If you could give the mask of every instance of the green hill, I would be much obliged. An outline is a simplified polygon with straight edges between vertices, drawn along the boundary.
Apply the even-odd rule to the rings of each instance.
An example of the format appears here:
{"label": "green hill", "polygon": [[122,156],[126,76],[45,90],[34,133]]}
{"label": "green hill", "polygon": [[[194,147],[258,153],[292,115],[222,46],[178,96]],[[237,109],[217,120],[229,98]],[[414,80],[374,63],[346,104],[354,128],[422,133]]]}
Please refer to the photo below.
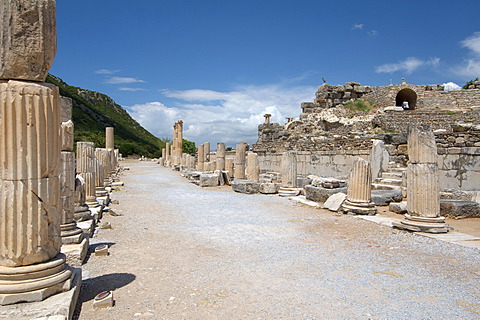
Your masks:
{"label": "green hill", "polygon": [[134,155],[143,155],[149,157],[160,157],[162,148],[166,146],[164,141],[154,136],[145,129],[126,112],[121,106],[117,104],[108,96],[100,93],[68,85],[59,78],[49,74],[46,81],[59,87],[60,95],[71,98],[73,102],[72,120],[75,126],[75,142],[80,141],[85,141],[94,142],[96,147],[105,147],[105,127],[109,126],[114,127],[115,133],[115,146],[123,156]]}

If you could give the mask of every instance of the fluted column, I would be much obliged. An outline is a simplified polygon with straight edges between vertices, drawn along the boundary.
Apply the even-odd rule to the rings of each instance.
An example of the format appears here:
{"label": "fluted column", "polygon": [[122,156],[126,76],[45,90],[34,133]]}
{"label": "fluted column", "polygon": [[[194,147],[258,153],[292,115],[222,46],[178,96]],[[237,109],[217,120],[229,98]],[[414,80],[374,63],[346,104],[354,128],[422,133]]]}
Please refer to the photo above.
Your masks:
{"label": "fluted column", "polygon": [[217,143],[216,156],[216,170],[225,170],[225,159],[226,147],[225,143]]}
{"label": "fluted column", "polygon": [[77,172],[82,176],[85,181],[86,195],[86,202],[89,208],[95,208],[99,206],[98,202],[96,201],[95,174],[95,150],[94,143],[90,142],[77,142]]}
{"label": "fluted column", "polygon": [[290,187],[297,188],[297,165],[296,152],[289,151],[283,153],[282,156],[281,165],[282,187]]}
{"label": "fluted column", "polygon": [[83,238],[83,233],[82,229],[78,228],[75,220],[74,219],[74,202],[75,180],[75,153],[73,152],[74,140],[74,125],[71,120],[72,110],[72,99],[65,97],[61,97],[61,110],[60,114],[61,132],[61,142],[60,146],[61,152],[60,171],[59,175],[61,195],[62,213],[61,225],[60,225],[62,241],[63,244],[80,243]]}
{"label": "fluted column", "polygon": [[376,214],[376,209],[374,204],[371,200],[371,194],[372,172],[371,167],[369,162],[361,158],[357,158],[353,164],[353,166],[349,176],[347,193],[347,197],[342,206],[344,212],[356,214],[366,214],[371,215]]}
{"label": "fluted column", "polygon": [[236,155],[235,162],[234,167],[235,165],[234,179],[246,179],[245,171],[246,153],[249,147],[248,143],[244,142],[242,142],[236,146]]}
{"label": "fluted column", "polygon": [[434,233],[444,233],[449,231],[448,226],[445,222],[445,218],[440,216],[440,201],[439,172],[437,159],[438,157],[436,144],[434,135],[428,126],[410,126],[408,129],[408,148],[409,162],[407,168],[407,213],[404,220],[399,223],[394,223],[395,227],[412,231],[418,231]]}
{"label": "fluted column", "polygon": [[[66,267],[64,254],[60,254],[61,238],[60,233],[61,211],[59,173],[60,163],[60,128],[59,113],[60,99],[57,87],[48,83],[26,81],[0,80],[0,240],[0,305],[10,304],[22,301],[35,301],[42,300],[51,295],[70,288],[71,271]],[[15,9],[12,2],[0,2],[0,12],[8,17],[11,9]],[[2,60],[0,69],[10,62]],[[4,45],[4,38],[0,37],[0,48]],[[24,10],[29,10],[32,3],[25,5]],[[8,33],[2,24],[2,34]],[[1,51],[1,61],[6,51]],[[11,59],[23,58],[16,56]]]}

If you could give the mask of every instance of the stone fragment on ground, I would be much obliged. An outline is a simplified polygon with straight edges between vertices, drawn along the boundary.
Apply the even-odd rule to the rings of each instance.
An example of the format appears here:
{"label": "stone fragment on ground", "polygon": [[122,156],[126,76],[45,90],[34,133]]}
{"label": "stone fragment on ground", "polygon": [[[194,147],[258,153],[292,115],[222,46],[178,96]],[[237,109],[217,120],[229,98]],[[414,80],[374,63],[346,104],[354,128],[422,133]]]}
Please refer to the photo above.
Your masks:
{"label": "stone fragment on ground", "polygon": [[476,202],[472,201],[456,200],[444,199],[440,199],[440,212],[441,216],[457,218],[467,218],[480,217],[480,205]]}
{"label": "stone fragment on ground", "polygon": [[389,210],[395,213],[399,214],[403,214],[407,213],[407,203],[406,201],[403,201],[399,202],[390,202],[389,205]]}
{"label": "stone fragment on ground", "polygon": [[236,192],[250,194],[254,194],[259,192],[259,183],[251,180],[241,180],[235,179],[231,185],[233,190]]}
{"label": "stone fragment on ground", "polygon": [[322,207],[331,211],[338,212],[346,198],[346,194],[344,193],[339,192],[330,196],[325,202]]}
{"label": "stone fragment on ground", "polygon": [[210,187],[219,186],[219,175],[215,173],[202,173],[200,174],[199,185],[201,187]]}

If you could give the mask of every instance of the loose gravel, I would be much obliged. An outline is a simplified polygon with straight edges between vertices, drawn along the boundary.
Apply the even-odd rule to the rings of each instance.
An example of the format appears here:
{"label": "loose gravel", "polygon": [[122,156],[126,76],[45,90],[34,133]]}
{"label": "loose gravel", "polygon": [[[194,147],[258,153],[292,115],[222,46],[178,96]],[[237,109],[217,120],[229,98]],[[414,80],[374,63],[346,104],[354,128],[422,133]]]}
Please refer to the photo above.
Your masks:
{"label": "loose gravel", "polygon": [[[190,183],[178,173],[151,162],[128,161],[122,165],[131,167],[123,177],[126,185],[113,195],[120,203],[112,209],[123,216],[105,216],[104,221],[111,222],[113,229],[99,230],[90,247],[106,242],[110,247],[110,255],[106,257],[91,256],[84,268],[84,280],[76,315],[78,319],[373,319],[480,319],[480,251],[388,228],[350,216],[340,215],[294,203],[286,198],[275,196],[237,194],[228,187],[202,188]],[[114,291],[115,307],[93,311],[92,300],[95,295],[106,289]]]}

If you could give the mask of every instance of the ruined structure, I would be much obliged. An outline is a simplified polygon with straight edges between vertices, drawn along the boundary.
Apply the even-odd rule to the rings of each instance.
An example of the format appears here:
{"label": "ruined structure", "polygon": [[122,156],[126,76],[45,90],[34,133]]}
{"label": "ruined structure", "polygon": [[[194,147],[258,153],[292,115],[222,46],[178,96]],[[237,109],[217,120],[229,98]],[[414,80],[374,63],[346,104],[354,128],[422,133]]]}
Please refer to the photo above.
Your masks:
{"label": "ruined structure", "polygon": [[[434,133],[438,151],[440,190],[451,189],[473,192],[480,189],[476,182],[480,176],[480,154],[477,149],[480,145],[480,90],[478,86],[465,90],[444,91],[442,85],[416,85],[404,84],[381,87],[362,86],[358,83],[350,82],[344,85],[334,86],[325,83],[319,87],[314,101],[302,103],[299,121],[289,117],[286,124],[270,123],[268,116],[265,123],[259,125],[257,143],[253,145],[253,151],[258,154],[262,172],[281,171],[281,163],[282,153],[286,151],[297,151],[298,175],[305,176],[312,174],[327,177],[347,177],[356,157],[368,160],[372,151],[373,141],[381,141],[388,154],[382,154],[383,159],[380,164],[375,163],[375,175],[379,175],[377,165],[385,167],[385,162],[395,162],[398,166],[405,167],[408,161],[407,142],[407,125],[425,124],[430,126]],[[410,110],[394,111],[400,108],[387,108],[393,106],[400,106],[405,99],[409,102]],[[361,99],[367,109],[363,110],[355,105]]]}
{"label": "ruined structure", "polygon": [[62,212],[59,177],[60,159],[60,99],[58,87],[43,82],[53,61],[56,49],[55,10],[55,1],[43,0],[26,2],[10,1],[0,1],[0,11],[3,16],[0,22],[1,35],[0,40],[0,127],[4,133],[0,135],[0,237],[2,241],[0,248],[0,305],[43,300],[49,296],[70,289],[72,284],[72,270],[65,264],[65,256],[60,253],[61,240],[60,227]]}

